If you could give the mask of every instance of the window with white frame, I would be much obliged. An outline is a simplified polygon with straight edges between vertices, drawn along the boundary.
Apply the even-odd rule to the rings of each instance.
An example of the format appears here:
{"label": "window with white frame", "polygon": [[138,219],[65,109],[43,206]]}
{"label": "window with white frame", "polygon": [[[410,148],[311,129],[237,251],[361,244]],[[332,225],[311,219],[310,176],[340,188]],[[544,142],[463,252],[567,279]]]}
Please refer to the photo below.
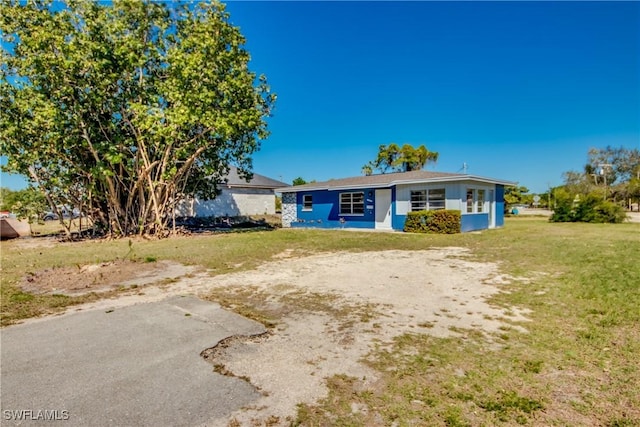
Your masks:
{"label": "window with white frame", "polygon": [[475,193],[473,189],[467,189],[466,196],[466,212],[469,213],[473,213],[474,201],[474,193]]}
{"label": "window with white frame", "polygon": [[411,211],[432,210],[445,209],[445,188],[439,188],[441,189],[415,190],[410,192],[410,201]]}
{"label": "window with white frame", "polygon": [[445,209],[445,199],[446,201],[445,192],[445,188],[439,188],[437,189],[430,189],[428,192],[428,210],[434,210]]}
{"label": "window with white frame", "polygon": [[468,188],[466,194],[466,213],[481,213],[485,212],[485,207],[486,189],[480,189]]}
{"label": "window with white frame", "polygon": [[476,202],[477,204],[477,208],[476,212],[481,213],[484,211],[485,191],[484,189],[478,189],[477,192],[477,198]]}
{"label": "window with white frame", "polygon": [[410,191],[410,201],[411,211],[419,211],[427,209],[427,194],[426,190],[419,190],[415,191]]}
{"label": "window with white frame", "polygon": [[340,215],[364,215],[364,192],[355,192],[353,193],[340,193]]}
{"label": "window with white frame", "polygon": [[302,210],[305,211],[312,211],[313,205],[313,196],[310,194],[306,194],[304,195],[303,196],[303,203]]}

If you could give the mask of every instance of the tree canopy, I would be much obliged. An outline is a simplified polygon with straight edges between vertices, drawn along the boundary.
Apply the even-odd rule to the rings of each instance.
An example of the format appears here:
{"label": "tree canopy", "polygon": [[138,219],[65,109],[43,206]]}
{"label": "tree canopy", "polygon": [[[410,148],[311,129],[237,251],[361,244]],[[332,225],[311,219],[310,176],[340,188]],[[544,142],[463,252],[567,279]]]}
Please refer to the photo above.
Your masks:
{"label": "tree canopy", "polygon": [[5,170],[24,175],[45,194],[50,205],[72,205],[88,213],[110,233],[119,235],[164,233],[176,203],[190,196],[215,197],[218,183],[225,177],[231,164],[237,165],[244,177],[251,178],[251,156],[268,135],[266,120],[275,100],[265,79],[249,70],[250,55],[244,48],[245,39],[237,28],[230,24],[224,6],[217,2],[194,4],[185,2],[119,1],[109,5],[89,0],[69,0],[62,9],[46,1],[2,0],[0,26],[4,43],[0,56],[0,149],[9,158]]}
{"label": "tree canopy", "polygon": [[568,171],[563,174],[565,183],[564,187],[571,194],[587,194],[593,192],[601,193],[602,198],[610,198],[614,200],[633,200],[640,201],[640,152],[637,148],[631,149],[623,147],[614,147],[608,146],[604,148],[591,148],[587,154],[587,162],[582,171]]}
{"label": "tree canopy", "polygon": [[506,207],[511,206],[517,204],[524,204],[529,205],[533,203],[533,199],[534,195],[529,193],[529,189],[524,186],[505,186],[504,191],[504,200],[506,204]]}
{"label": "tree canopy", "polygon": [[307,184],[307,181],[301,177],[297,177],[292,181],[292,185],[295,186]]}
{"label": "tree canopy", "polygon": [[582,171],[568,171],[564,173],[564,185],[553,190],[554,202],[554,213],[551,220],[560,222],[567,221],[602,222],[623,222],[625,215],[623,205],[628,205],[633,201],[640,202],[640,150],[608,146],[604,148],[593,148],[588,152],[587,161]]}
{"label": "tree canopy", "polygon": [[15,191],[4,187],[0,187],[0,210],[5,211],[9,211],[21,219],[27,219],[30,223],[37,219],[47,208],[46,200],[40,191],[32,187]]}
{"label": "tree canopy", "polygon": [[409,144],[405,144],[401,147],[394,143],[387,145],[380,145],[376,159],[366,164],[362,168],[363,175],[371,175],[376,169],[382,173],[393,172],[405,172],[422,169],[430,162],[436,162],[438,158],[438,152],[429,151],[424,144],[416,148]]}

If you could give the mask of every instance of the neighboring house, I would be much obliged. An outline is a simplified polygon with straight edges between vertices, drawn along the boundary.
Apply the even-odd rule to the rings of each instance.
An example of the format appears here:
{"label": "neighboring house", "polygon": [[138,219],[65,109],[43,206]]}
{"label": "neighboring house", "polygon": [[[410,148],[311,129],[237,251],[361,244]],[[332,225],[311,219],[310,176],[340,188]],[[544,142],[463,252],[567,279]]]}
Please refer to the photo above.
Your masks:
{"label": "neighboring house", "polygon": [[31,233],[31,227],[27,222],[23,220],[19,220],[7,213],[8,214],[0,219],[0,240],[5,240],[12,239],[20,237],[29,236]]}
{"label": "neighboring house", "polygon": [[237,168],[231,167],[229,173],[223,182],[218,184],[220,193],[214,200],[203,200],[196,198],[185,201],[176,209],[176,216],[207,217],[223,217],[270,214],[275,214],[275,193],[274,189],[286,186],[288,184],[255,173],[249,182],[239,176]]}
{"label": "neighboring house", "polygon": [[448,209],[461,211],[461,228],[463,232],[504,226],[504,186],[515,185],[515,182],[462,174],[421,171],[416,171],[365,176],[333,180],[277,189],[282,195],[282,221],[283,227],[361,228],[402,230],[408,212],[422,210]]}

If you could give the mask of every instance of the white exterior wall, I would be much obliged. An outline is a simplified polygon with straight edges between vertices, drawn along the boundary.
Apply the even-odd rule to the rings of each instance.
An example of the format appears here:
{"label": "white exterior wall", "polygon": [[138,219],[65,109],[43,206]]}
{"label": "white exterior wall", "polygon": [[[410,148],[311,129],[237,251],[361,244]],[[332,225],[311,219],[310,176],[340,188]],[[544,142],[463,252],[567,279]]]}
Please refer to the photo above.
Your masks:
{"label": "white exterior wall", "polygon": [[396,215],[406,215],[410,210],[411,191],[416,191],[434,189],[445,189],[445,209],[460,209],[460,201],[461,197],[460,186],[458,183],[430,183],[428,184],[418,184],[398,185],[396,188]]}
{"label": "white exterior wall", "polygon": [[445,188],[445,209],[460,210],[463,215],[466,214],[466,194],[467,188],[480,189],[485,189],[485,197],[483,213],[488,211],[492,203],[488,200],[489,194],[489,190],[495,190],[495,185],[471,181],[464,181],[452,183],[438,183],[418,184],[398,185],[396,188],[396,215],[406,215],[410,210],[411,191],[427,190]]}
{"label": "white exterior wall", "polygon": [[[483,203],[483,213],[488,213],[490,209],[494,210],[495,208],[495,185],[473,181],[464,181],[458,184],[459,188],[459,207],[454,209],[459,209],[463,215],[467,214],[471,215],[471,213],[467,213],[466,208],[466,193],[467,189],[485,190],[485,199]],[[489,190],[494,190],[493,196],[494,200],[489,201]],[[495,212],[492,212],[493,216],[495,216]]]}
{"label": "white exterior wall", "polygon": [[227,189],[225,188],[214,200],[201,200],[197,198],[184,202],[176,210],[176,215],[181,216],[193,216],[197,217],[220,216],[260,215],[265,214],[275,214],[275,195],[272,190],[264,189],[245,189],[237,188]]}

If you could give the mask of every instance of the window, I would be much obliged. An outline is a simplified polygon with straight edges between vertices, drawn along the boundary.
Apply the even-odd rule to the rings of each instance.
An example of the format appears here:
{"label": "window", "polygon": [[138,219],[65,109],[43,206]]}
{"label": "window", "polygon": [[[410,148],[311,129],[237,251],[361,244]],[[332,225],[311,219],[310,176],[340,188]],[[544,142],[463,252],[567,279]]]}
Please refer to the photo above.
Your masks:
{"label": "window", "polygon": [[481,189],[477,189],[477,210],[478,214],[483,212],[485,196],[485,190]]}
{"label": "window", "polygon": [[411,211],[430,210],[445,209],[445,188],[441,189],[418,190],[410,192],[410,201]]}
{"label": "window", "polygon": [[481,213],[485,212],[485,205],[486,191],[488,190],[482,189],[467,189],[466,196],[466,213]]}
{"label": "window", "polygon": [[364,192],[359,192],[355,193],[340,193],[340,215],[364,215]]}
{"label": "window", "polygon": [[469,213],[473,213],[474,191],[473,189],[467,189],[466,198],[466,212]]}
{"label": "window", "polygon": [[303,205],[302,210],[305,211],[311,211],[313,206],[313,198],[311,194],[306,194],[304,195],[303,196]]}
{"label": "window", "polygon": [[430,189],[428,192],[428,210],[434,210],[445,209],[445,189],[443,188],[441,189]]}
{"label": "window", "polygon": [[410,196],[411,211],[418,211],[427,209],[427,194],[425,190],[418,191],[411,191]]}

